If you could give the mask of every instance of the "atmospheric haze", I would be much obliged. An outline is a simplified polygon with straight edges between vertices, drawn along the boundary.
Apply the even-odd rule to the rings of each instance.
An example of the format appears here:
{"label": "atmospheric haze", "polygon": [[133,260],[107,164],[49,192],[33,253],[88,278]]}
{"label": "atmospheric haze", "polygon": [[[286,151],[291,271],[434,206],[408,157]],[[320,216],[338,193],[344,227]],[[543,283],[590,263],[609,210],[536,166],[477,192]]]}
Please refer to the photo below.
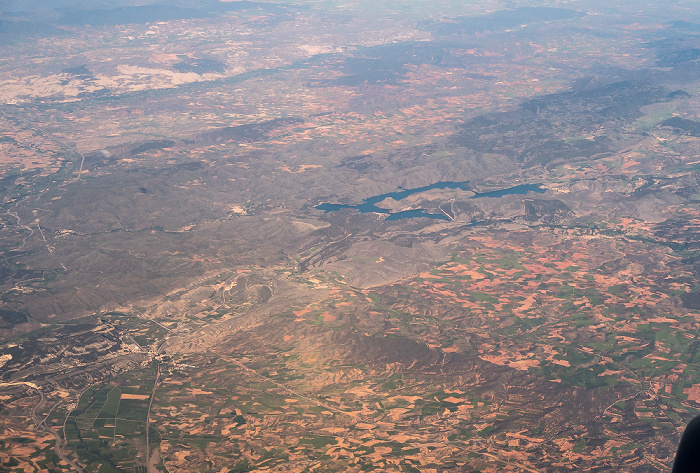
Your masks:
{"label": "atmospheric haze", "polygon": [[468,0],[108,1],[0,0],[0,470],[15,472],[431,472],[669,471],[684,425],[700,411],[700,14],[697,2]]}

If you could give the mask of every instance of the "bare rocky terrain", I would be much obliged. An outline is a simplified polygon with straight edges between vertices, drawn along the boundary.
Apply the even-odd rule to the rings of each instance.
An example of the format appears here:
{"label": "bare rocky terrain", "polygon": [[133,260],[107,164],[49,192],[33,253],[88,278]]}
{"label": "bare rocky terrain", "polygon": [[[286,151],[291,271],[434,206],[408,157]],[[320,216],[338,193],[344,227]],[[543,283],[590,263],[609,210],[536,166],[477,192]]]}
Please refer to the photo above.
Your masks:
{"label": "bare rocky terrain", "polygon": [[700,328],[698,139],[700,74],[698,48],[700,19],[693,4],[675,1],[607,6],[585,2],[382,2],[98,2],[86,7],[68,1],[40,10],[23,1],[0,5],[0,423],[0,471],[158,472],[329,471],[668,471],[683,427],[700,409],[697,333]]}

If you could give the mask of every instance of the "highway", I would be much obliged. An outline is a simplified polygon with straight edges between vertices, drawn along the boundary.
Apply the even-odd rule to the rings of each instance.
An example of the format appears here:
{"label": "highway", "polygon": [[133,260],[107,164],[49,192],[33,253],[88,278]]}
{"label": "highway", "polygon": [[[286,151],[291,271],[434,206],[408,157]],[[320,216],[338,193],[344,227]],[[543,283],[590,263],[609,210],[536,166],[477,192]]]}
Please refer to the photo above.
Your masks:
{"label": "highway", "polygon": [[43,393],[36,384],[28,382],[12,382],[10,383],[0,383],[0,387],[4,387],[24,385],[33,389],[39,394],[40,398],[39,402],[31,409],[31,417],[37,429],[45,431],[52,435],[55,439],[55,453],[61,460],[70,465],[73,470],[79,473],[83,473],[83,469],[72,460],[65,455],[63,448],[65,445],[65,441],[57,431],[47,425],[44,418],[40,419],[37,413],[43,406],[47,402]]}

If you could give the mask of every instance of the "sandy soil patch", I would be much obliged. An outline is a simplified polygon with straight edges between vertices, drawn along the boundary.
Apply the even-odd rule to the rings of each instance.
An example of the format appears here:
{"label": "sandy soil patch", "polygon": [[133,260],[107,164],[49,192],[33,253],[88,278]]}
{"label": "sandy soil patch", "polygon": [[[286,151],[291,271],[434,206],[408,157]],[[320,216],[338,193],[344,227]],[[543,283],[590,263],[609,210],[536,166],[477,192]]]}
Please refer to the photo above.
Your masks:
{"label": "sandy soil patch", "polygon": [[148,400],[150,397],[150,395],[143,394],[133,394],[121,393],[121,399],[124,400]]}

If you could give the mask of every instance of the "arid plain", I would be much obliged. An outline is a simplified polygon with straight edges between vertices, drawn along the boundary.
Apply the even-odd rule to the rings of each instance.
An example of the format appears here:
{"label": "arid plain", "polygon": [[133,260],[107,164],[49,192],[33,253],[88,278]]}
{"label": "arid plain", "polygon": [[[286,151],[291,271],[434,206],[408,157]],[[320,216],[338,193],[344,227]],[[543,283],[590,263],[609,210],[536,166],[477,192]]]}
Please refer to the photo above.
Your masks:
{"label": "arid plain", "polygon": [[112,472],[376,471],[441,472],[668,471],[683,427],[700,409],[700,182],[700,14],[693,2],[623,2],[614,6],[582,1],[367,2],[363,1],[183,2],[162,3],[96,2],[87,9],[68,2],[46,9],[0,4],[0,470]]}

